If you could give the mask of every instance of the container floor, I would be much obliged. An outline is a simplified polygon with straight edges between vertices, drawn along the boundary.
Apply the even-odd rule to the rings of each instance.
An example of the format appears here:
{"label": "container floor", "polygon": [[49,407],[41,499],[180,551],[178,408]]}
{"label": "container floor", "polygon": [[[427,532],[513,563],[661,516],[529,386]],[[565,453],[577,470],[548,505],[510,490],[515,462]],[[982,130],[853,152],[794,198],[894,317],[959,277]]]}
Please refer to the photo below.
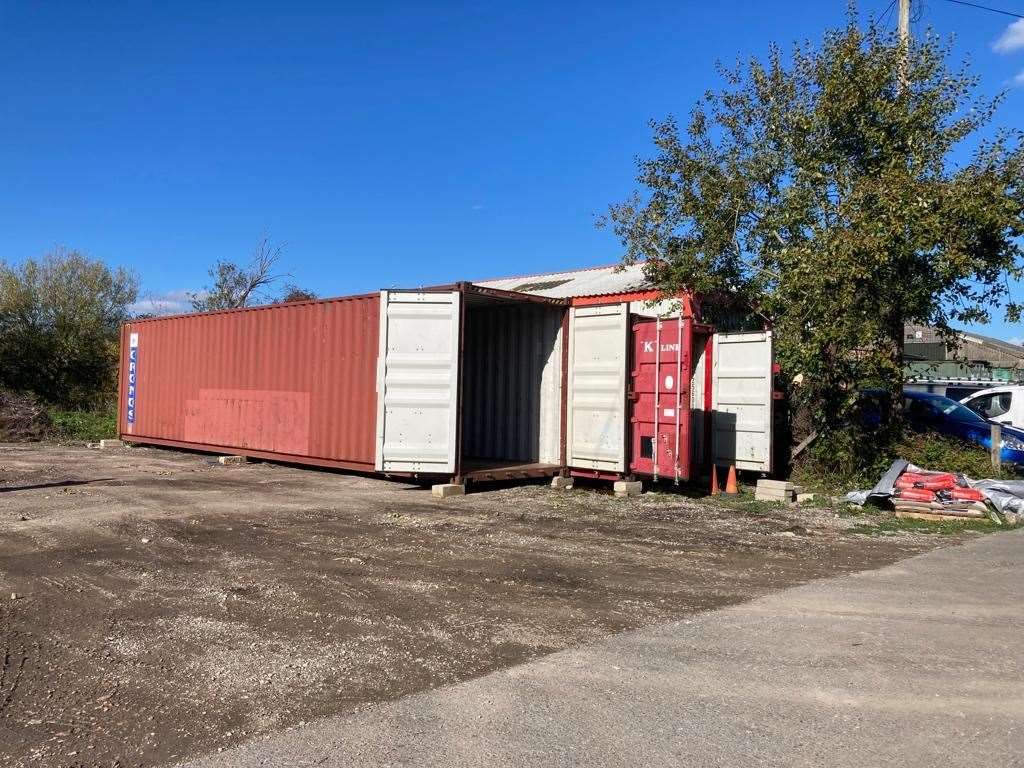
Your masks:
{"label": "container floor", "polygon": [[526,463],[513,461],[488,460],[469,458],[464,458],[462,464],[462,476],[467,479],[486,480],[551,476],[557,475],[561,471],[561,467],[557,464],[537,463]]}

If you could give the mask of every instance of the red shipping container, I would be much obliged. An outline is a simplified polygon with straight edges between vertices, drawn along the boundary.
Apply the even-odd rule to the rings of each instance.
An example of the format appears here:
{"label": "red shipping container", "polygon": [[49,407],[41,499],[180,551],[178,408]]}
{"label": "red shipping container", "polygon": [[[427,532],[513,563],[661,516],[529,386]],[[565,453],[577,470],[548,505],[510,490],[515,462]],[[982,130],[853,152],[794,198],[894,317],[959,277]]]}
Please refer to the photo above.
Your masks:
{"label": "red shipping container", "polygon": [[119,432],[127,442],[156,444],[370,472],[493,479],[557,474],[561,469],[564,324],[568,302],[463,285],[405,291],[152,319],[129,323],[123,328]]}
{"label": "red shipping container", "polygon": [[632,468],[638,473],[686,481],[692,474],[691,444],[692,318],[673,318],[665,321],[644,320],[633,323],[632,417]]}
{"label": "red shipping container", "polygon": [[362,296],[133,321],[123,327],[119,431],[129,441],[176,446],[327,466],[373,471],[375,458],[376,378],[379,329],[379,293]]}
{"label": "red shipping container", "polygon": [[[662,321],[664,350],[651,357],[645,345],[659,346],[658,324],[630,314],[631,295],[601,297],[601,302],[539,296],[460,283],[448,286],[132,321],[122,328],[119,432],[124,440],[369,472],[451,477],[455,480],[550,476],[566,470],[613,478],[634,472],[684,480],[692,475],[696,457],[763,473],[771,470],[772,387],[771,332],[716,334],[710,326],[700,326],[697,352],[691,343],[697,330],[690,317]],[[691,394],[703,408],[691,409]]]}

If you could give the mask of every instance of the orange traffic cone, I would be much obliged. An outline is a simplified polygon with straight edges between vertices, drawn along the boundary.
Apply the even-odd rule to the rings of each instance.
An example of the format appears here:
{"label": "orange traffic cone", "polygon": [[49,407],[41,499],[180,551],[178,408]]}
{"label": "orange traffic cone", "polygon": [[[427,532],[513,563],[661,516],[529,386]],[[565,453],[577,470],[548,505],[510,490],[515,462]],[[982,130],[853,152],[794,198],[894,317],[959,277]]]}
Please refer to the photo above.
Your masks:
{"label": "orange traffic cone", "polygon": [[734,495],[739,493],[738,488],[735,466],[730,464],[727,479],[725,493]]}
{"label": "orange traffic cone", "polygon": [[712,465],[711,482],[711,495],[718,495],[720,492],[718,480],[717,475],[717,465]]}

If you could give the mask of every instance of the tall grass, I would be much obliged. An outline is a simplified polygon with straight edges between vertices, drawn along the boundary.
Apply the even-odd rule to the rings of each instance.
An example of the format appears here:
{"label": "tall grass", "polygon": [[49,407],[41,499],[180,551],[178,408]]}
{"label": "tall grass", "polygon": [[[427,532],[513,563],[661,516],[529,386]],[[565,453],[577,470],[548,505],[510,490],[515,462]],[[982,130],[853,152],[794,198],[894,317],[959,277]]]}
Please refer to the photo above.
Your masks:
{"label": "tall grass", "polygon": [[111,407],[97,410],[68,410],[52,409],[49,413],[53,427],[53,436],[59,440],[82,441],[97,441],[101,439],[117,437],[117,415],[116,408]]}

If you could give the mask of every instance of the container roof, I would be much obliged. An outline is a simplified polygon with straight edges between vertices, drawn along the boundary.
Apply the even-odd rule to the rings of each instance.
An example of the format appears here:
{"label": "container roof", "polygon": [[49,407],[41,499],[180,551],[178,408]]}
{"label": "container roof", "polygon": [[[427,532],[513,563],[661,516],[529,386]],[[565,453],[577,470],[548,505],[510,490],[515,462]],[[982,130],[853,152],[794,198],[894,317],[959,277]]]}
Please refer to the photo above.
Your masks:
{"label": "container roof", "polygon": [[585,269],[473,281],[475,285],[554,298],[568,298],[626,293],[651,289],[642,274],[642,263],[625,266],[617,264]]}

